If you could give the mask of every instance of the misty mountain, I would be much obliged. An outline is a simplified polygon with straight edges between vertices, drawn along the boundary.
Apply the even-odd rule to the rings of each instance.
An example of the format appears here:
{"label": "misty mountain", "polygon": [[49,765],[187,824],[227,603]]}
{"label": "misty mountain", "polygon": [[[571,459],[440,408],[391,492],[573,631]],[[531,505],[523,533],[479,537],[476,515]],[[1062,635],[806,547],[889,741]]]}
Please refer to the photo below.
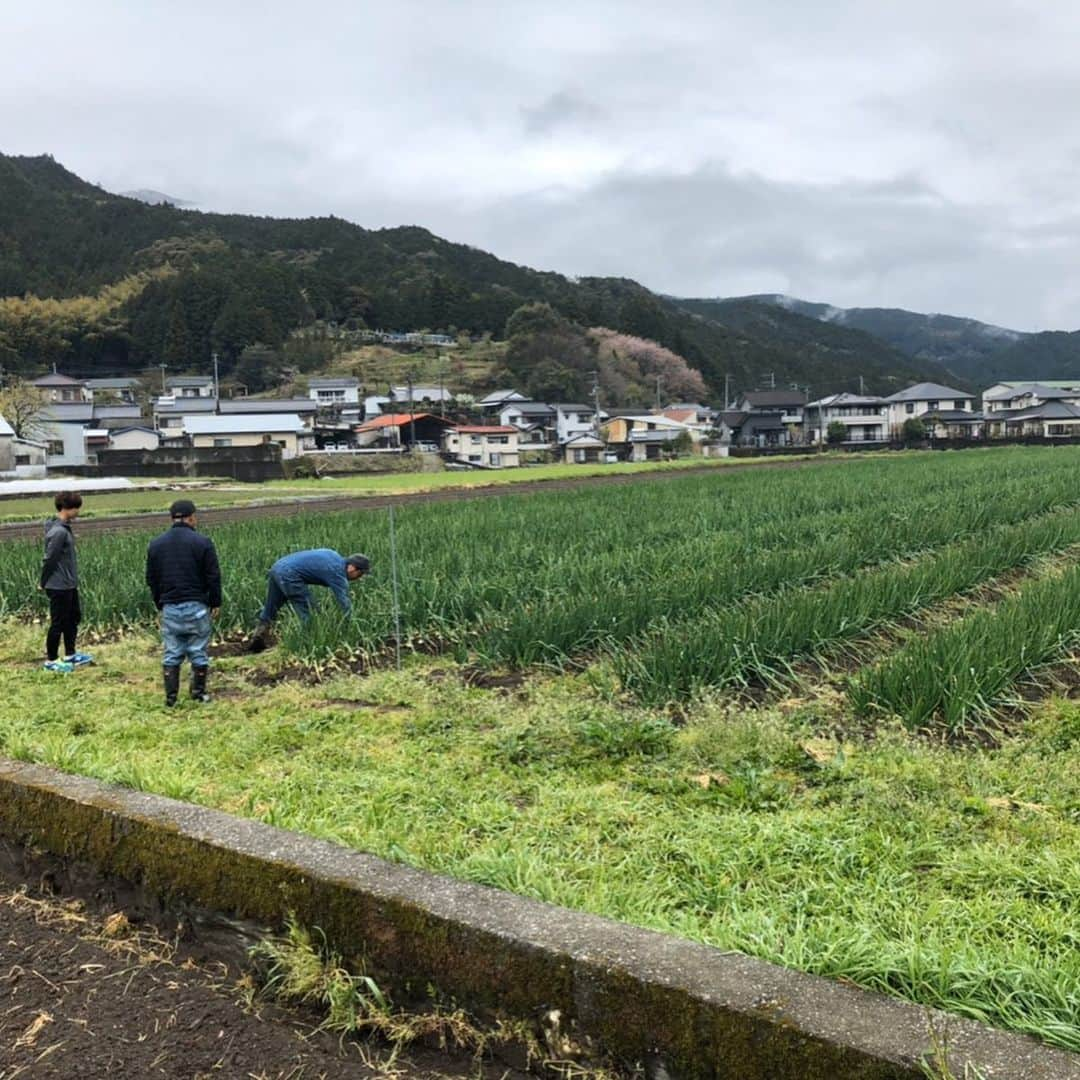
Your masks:
{"label": "misty mountain", "polygon": [[739,299],[796,313],[830,324],[861,330],[885,342],[910,357],[939,363],[958,379],[983,387],[1002,380],[1080,379],[1080,332],[1048,331],[1036,333],[1017,331],[972,319],[940,314],[927,314],[887,308],[840,308],[777,294],[763,294]]}

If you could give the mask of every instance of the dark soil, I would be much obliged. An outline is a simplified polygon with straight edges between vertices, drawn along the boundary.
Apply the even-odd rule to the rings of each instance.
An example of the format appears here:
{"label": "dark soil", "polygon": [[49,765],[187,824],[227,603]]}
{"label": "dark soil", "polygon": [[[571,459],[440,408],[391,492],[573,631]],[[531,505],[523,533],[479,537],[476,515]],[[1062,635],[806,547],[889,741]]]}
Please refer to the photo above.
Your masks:
{"label": "dark soil", "polygon": [[147,928],[135,929],[119,913],[109,917],[89,915],[79,901],[65,901],[22,889],[0,877],[0,1078],[172,1078],[259,1078],[263,1080],[306,1080],[385,1076],[412,1078],[525,1076],[490,1064],[478,1069],[471,1056],[410,1048],[390,1064],[391,1046],[373,1039],[360,1043],[316,1031],[312,1016],[251,999],[251,985],[223,964],[195,963]]}
{"label": "dark soil", "polygon": [[477,667],[463,667],[459,673],[462,680],[466,685],[474,688],[498,690],[508,694],[521,688],[526,681],[526,675],[522,672],[497,673],[488,671]]}

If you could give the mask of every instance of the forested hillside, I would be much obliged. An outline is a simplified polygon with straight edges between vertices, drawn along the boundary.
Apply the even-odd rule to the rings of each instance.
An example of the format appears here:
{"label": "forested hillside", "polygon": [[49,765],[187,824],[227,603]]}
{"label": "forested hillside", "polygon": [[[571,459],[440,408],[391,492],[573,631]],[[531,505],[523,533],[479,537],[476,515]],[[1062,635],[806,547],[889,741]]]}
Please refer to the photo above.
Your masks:
{"label": "forested hillside", "polygon": [[953,382],[964,381],[975,387],[985,387],[1001,380],[1080,379],[1080,332],[1049,331],[1024,333],[971,319],[939,314],[926,314],[891,308],[841,308],[775,294],[763,294],[720,303],[753,303],[803,315],[843,328],[862,330],[912,358],[940,363],[954,375]]}
{"label": "forested hillside", "polygon": [[228,371],[250,344],[279,348],[295,330],[320,320],[373,329],[427,329],[503,336],[508,318],[525,303],[544,300],[579,327],[602,327],[659,342],[699,369],[715,399],[729,374],[732,387],[756,387],[767,374],[779,384],[792,382],[832,390],[857,389],[860,375],[868,389],[885,391],[916,378],[941,378],[938,365],[911,360],[860,333],[780,311],[758,318],[739,308],[691,308],[624,278],[569,278],[516,265],[466,245],[450,243],[417,226],[369,230],[335,217],[299,220],[204,213],[113,195],[80,179],[50,157],[0,157],[0,298],[0,361],[10,370],[33,372],[53,363],[76,374],[117,373],[164,362],[174,369],[204,369],[216,351]]}

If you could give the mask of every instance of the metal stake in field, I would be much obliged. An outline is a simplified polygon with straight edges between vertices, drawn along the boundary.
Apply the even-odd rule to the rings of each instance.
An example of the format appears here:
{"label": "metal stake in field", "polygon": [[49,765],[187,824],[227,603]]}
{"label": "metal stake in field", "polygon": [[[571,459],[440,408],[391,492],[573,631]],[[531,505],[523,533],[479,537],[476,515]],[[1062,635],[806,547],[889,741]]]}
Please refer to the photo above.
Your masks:
{"label": "metal stake in field", "polygon": [[396,537],[394,507],[389,505],[389,525],[392,580],[393,611],[395,634],[395,647],[396,667],[400,672],[401,666],[401,637],[396,548]]}

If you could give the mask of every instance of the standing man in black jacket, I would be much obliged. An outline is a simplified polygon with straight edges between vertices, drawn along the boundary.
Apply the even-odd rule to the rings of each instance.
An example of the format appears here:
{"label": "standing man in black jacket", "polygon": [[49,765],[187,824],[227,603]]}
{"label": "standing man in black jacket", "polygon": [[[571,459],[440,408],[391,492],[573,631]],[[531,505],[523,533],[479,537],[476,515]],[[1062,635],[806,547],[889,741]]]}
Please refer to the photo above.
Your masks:
{"label": "standing man in black jacket", "polygon": [[217,552],[211,540],[196,531],[197,520],[195,504],[182,498],[169,507],[173,527],[150,543],[147,555],[146,580],[161,616],[161,625],[164,648],[163,666],[166,706],[175,706],[179,691],[180,667],[185,656],[192,665],[191,696],[194,701],[208,702],[207,681],[209,666],[208,650],[212,618],[216,617],[221,603],[221,582]]}

